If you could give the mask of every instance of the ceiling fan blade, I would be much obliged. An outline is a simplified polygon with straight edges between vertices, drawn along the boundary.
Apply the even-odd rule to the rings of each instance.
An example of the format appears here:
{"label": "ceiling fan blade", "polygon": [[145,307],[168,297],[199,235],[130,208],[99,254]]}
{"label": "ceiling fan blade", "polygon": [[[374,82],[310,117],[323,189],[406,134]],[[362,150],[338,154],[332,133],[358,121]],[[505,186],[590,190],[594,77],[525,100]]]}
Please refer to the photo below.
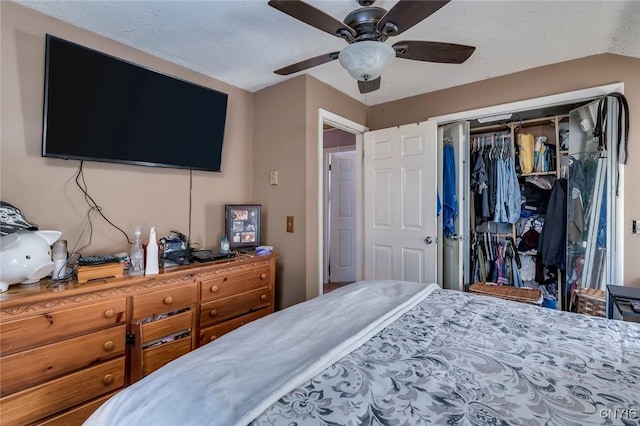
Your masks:
{"label": "ceiling fan blade", "polygon": [[298,0],[270,0],[267,4],[291,16],[316,28],[338,37],[345,38],[349,36],[355,36],[356,32],[342,22],[308,4]]}
{"label": "ceiling fan blade", "polygon": [[421,41],[401,41],[392,45],[396,52],[396,56],[399,58],[423,61],[441,63],[461,64],[467,60],[475,50],[475,47],[463,45],[439,42]]}
{"label": "ceiling fan blade", "polygon": [[368,93],[379,89],[380,87],[381,81],[381,77],[379,77],[375,79],[370,81],[364,81],[358,80],[358,85],[360,93]]}
{"label": "ceiling fan blade", "polygon": [[287,75],[320,65],[329,62],[338,58],[339,52],[330,52],[332,53],[325,54],[312,58],[304,60],[299,62],[277,70],[273,72],[280,75]]}
{"label": "ceiling fan blade", "polygon": [[[450,0],[431,1],[423,0],[399,0],[394,7],[389,10],[378,23],[377,28],[379,31],[393,35],[397,35],[407,30],[428,17],[447,4]],[[395,25],[398,29],[393,28],[389,33],[389,29],[384,29],[387,23]]]}

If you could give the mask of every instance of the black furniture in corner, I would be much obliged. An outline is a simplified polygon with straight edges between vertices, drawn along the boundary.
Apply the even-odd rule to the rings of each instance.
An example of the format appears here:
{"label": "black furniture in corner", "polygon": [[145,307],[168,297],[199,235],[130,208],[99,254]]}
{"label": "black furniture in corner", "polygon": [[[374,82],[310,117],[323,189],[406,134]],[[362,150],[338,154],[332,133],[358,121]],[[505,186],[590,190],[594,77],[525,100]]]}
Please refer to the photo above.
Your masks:
{"label": "black furniture in corner", "polygon": [[640,288],[629,287],[613,285],[607,285],[606,306],[607,318],[612,319],[620,319],[624,321],[640,322],[640,313],[633,310],[630,301],[640,301]]}

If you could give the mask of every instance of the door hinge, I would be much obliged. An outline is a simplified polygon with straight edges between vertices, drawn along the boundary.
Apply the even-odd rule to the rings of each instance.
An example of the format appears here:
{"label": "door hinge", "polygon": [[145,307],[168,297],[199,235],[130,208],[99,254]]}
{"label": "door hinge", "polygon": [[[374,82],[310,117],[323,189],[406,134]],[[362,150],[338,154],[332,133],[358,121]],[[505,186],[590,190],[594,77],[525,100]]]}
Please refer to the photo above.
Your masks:
{"label": "door hinge", "polygon": [[128,332],[126,334],[126,346],[129,347],[135,347],[136,336],[134,333]]}

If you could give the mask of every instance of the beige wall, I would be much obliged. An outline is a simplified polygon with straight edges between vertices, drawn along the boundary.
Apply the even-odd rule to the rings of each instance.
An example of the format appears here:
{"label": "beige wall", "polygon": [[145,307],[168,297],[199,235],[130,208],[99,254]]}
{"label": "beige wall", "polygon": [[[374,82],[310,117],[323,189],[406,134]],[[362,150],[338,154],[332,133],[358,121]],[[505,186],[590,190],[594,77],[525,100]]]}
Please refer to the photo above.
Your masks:
{"label": "beige wall", "polygon": [[307,185],[306,200],[307,232],[306,251],[307,255],[306,278],[306,295],[307,299],[318,296],[318,271],[320,267],[318,263],[318,232],[319,228],[318,215],[318,172],[318,112],[320,108],[365,126],[368,114],[366,106],[310,76],[307,78],[306,119],[306,139],[307,145],[306,160],[306,177]]}
{"label": "beige wall", "polygon": [[[193,180],[191,240],[205,247],[217,246],[223,230],[223,207],[226,202],[252,202],[253,174],[253,97],[250,93],[41,14],[7,1],[0,1],[2,49],[1,103],[2,113],[0,176],[0,198],[22,209],[28,220],[38,224],[41,229],[58,229],[72,249],[85,225],[88,207],[74,180],[80,162],[41,158],[41,149],[45,34],[49,33],[164,73],[228,93],[229,100],[223,152],[222,173],[193,171]],[[187,234],[189,226],[189,171],[92,162],[84,162],[84,173],[90,194],[102,208],[107,218],[131,235],[135,226],[140,223],[147,234],[149,226],[156,225],[160,237],[175,229]],[[94,227],[92,243],[82,254],[113,253],[129,249],[125,237],[95,214],[92,221]],[[88,241],[88,231],[79,243],[84,246]],[[183,141],[182,149],[188,148],[188,141]]]}
{"label": "beige wall", "polygon": [[640,59],[607,54],[589,57],[538,68],[440,91],[416,96],[397,101],[371,107],[371,128],[376,129],[425,120],[426,118],[484,107],[603,85],[618,82],[624,82],[624,93],[629,103],[630,117],[630,129],[628,147],[629,158],[624,170],[625,189],[624,194],[624,270],[625,284],[640,287],[640,265],[638,254],[640,250],[640,236],[631,234],[631,221],[640,217],[640,198],[637,187],[640,177],[640,65]]}
{"label": "beige wall", "polygon": [[[317,257],[318,233],[318,153],[318,109],[322,108],[359,123],[364,123],[367,111],[364,105],[341,93],[310,76],[303,75],[274,86],[269,87],[255,93],[254,106],[254,192],[256,201],[268,205],[264,220],[266,224],[264,236],[265,242],[275,247],[280,256],[278,262],[277,307],[285,307],[318,295],[317,281],[318,267]],[[295,216],[295,233],[286,233],[286,216]],[[269,170],[279,170],[279,185],[269,185]]]}
{"label": "beige wall", "polygon": [[[223,173],[193,172],[192,241],[206,247],[215,247],[223,231],[223,205],[227,202],[257,202],[263,204],[263,242],[274,246],[280,255],[278,262],[278,307],[288,306],[317,295],[318,222],[317,163],[318,107],[359,123],[366,124],[370,114],[370,128],[381,128],[423,120],[428,117],[616,82],[623,80],[632,115],[628,165],[625,169],[625,272],[627,283],[640,286],[640,262],[634,262],[640,249],[640,237],[629,235],[630,219],[640,217],[640,200],[635,183],[640,180],[640,134],[633,121],[640,109],[640,60],[612,55],[602,55],[536,69],[372,107],[368,112],[366,106],[309,76],[303,75],[252,94],[14,4],[0,1],[2,48],[0,198],[23,209],[28,219],[44,229],[59,229],[72,247],[81,234],[88,209],[74,181],[79,162],[40,158],[44,57],[44,35],[49,33],[174,76],[229,93],[229,106],[223,155]],[[84,168],[90,193],[103,208],[107,217],[130,234],[137,223],[146,228],[156,224],[160,236],[175,228],[186,233],[188,229],[189,171],[86,162]],[[101,218],[95,215],[93,243],[84,253],[111,253],[128,249],[125,239]],[[285,233],[286,215],[295,216],[295,233]],[[269,170],[279,170],[279,185],[269,185]]]}
{"label": "beige wall", "polygon": [[333,148],[337,148],[351,146],[355,146],[356,142],[355,139],[356,139],[355,135],[346,131],[336,128],[330,128],[323,131],[323,149]]}
{"label": "beige wall", "polygon": [[[276,307],[284,307],[305,300],[305,217],[305,195],[306,189],[304,160],[306,147],[305,112],[306,80],[303,75],[254,93],[254,156],[253,185],[256,202],[265,205],[263,215],[263,239],[265,244],[272,245],[280,256],[277,263]],[[286,233],[286,216],[294,216],[294,233]],[[278,170],[278,185],[269,185],[269,170]]]}

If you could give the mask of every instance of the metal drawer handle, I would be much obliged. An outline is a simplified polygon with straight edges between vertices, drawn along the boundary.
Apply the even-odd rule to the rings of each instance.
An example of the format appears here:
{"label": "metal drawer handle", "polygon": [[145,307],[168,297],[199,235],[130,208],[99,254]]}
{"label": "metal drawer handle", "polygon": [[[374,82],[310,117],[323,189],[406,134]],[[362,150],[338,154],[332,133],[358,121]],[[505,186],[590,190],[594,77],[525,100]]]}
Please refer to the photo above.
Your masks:
{"label": "metal drawer handle", "polygon": [[116,312],[112,309],[109,309],[105,311],[104,312],[103,314],[104,318],[110,318],[114,317],[115,313]]}
{"label": "metal drawer handle", "polygon": [[214,309],[210,311],[210,316],[213,317],[217,316],[218,315],[218,311],[215,309]]}
{"label": "metal drawer handle", "polygon": [[214,335],[210,337],[210,341],[213,341],[217,339],[217,336]]}
{"label": "metal drawer handle", "polygon": [[262,273],[260,276],[260,279],[263,280],[267,278],[267,274],[266,273]]}
{"label": "metal drawer handle", "polygon": [[102,378],[102,382],[104,385],[108,385],[111,384],[114,380],[114,375],[112,374],[107,374]]}
{"label": "metal drawer handle", "polygon": [[114,342],[110,340],[106,342],[105,342],[103,346],[103,349],[106,351],[112,351],[115,346]]}
{"label": "metal drawer handle", "polygon": [[260,296],[260,300],[262,301],[266,301],[268,298],[269,297],[265,294],[264,294]]}
{"label": "metal drawer handle", "polygon": [[210,290],[211,293],[215,293],[218,292],[219,288],[217,285],[215,285],[211,287]]}
{"label": "metal drawer handle", "polygon": [[173,298],[172,296],[168,296],[163,299],[163,303],[168,305],[172,303],[173,303]]}

